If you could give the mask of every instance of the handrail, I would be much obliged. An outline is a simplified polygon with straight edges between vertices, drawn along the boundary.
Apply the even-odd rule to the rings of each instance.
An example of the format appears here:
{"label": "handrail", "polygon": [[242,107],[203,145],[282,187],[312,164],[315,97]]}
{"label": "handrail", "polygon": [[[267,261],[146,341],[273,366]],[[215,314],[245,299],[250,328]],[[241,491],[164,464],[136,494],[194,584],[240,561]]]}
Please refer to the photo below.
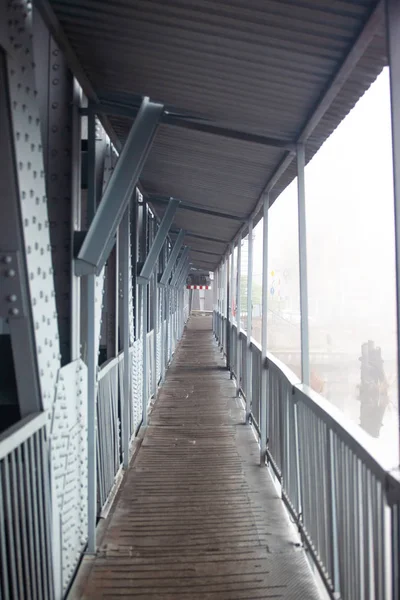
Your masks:
{"label": "handrail", "polygon": [[372,446],[371,441],[367,433],[349,420],[339,409],[319,394],[304,384],[299,384],[294,387],[295,401],[297,401],[297,395],[300,394],[302,402],[306,405],[327,424],[327,426],[341,438],[361,460],[368,464],[368,468],[374,472],[382,480],[393,466],[389,464],[385,464],[384,460],[380,457],[375,456],[375,451]]}
{"label": "handrail", "polygon": [[[117,356],[109,359],[104,363],[100,366],[98,373],[98,382],[117,364],[123,360],[123,354],[124,354],[123,350]],[[154,329],[153,329],[145,334],[147,339],[151,338],[153,333],[154,333]],[[132,344],[129,349],[129,353],[131,354],[134,348],[134,344]]]}
{"label": "handrail", "polygon": [[123,360],[123,349],[117,356],[109,359],[104,363],[103,363],[99,369],[98,374],[98,381],[99,381],[116,365],[122,360]]}
{"label": "handrail", "polygon": [[[281,496],[297,525],[301,538],[314,562],[331,597],[354,597],[354,590],[363,590],[366,596],[371,590],[375,598],[398,598],[397,583],[399,575],[398,550],[398,527],[400,511],[400,469],[378,455],[370,437],[321,395],[302,383],[290,369],[271,353],[267,352],[266,360],[262,361],[261,346],[252,338],[248,347],[246,333],[231,322],[231,335],[229,339],[233,356],[241,361],[239,387],[250,390],[250,407],[254,425],[259,434],[265,427],[267,435],[267,443],[260,455],[266,454],[268,463],[281,484]],[[223,351],[228,319],[215,310],[214,333]],[[267,387],[267,404],[262,422],[258,423],[261,413],[262,380]],[[246,386],[248,354],[254,375],[250,386]],[[266,379],[261,377],[260,366],[269,373]],[[370,548],[378,548],[377,553],[364,548],[366,539]]]}
{"label": "handrail", "polygon": [[[389,464],[385,464],[384,460],[380,457],[375,456],[375,450],[372,445],[368,435],[361,429],[347,418],[338,408],[308,386],[304,385],[293,371],[279,359],[274,356],[271,352],[267,352],[267,369],[272,366],[280,372],[294,389],[295,399],[297,394],[301,394],[303,402],[308,406],[320,417],[325,421],[330,428],[338,435],[342,437],[355,453],[361,453],[360,457],[366,462],[370,463],[368,466],[374,465],[373,469],[375,474],[381,478],[389,472],[395,476],[396,470]],[[261,345],[251,337],[251,346],[261,352]],[[247,339],[247,334],[242,328],[239,333]],[[219,315],[224,319],[223,315]]]}
{"label": "handrail", "polygon": [[0,460],[2,460],[20,446],[47,423],[47,412],[40,412],[29,415],[20,421],[16,423],[4,431],[0,436]]}

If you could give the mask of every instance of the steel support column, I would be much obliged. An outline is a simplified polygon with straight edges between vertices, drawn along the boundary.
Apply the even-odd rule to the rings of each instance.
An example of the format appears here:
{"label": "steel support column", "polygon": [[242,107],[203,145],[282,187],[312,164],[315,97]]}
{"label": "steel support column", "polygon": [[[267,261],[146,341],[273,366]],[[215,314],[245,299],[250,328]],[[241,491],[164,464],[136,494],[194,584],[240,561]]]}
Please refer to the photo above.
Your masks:
{"label": "steel support column", "polygon": [[261,341],[262,351],[261,384],[260,413],[260,466],[265,465],[265,461],[267,442],[268,410],[269,390],[269,374],[267,362],[267,343],[268,329],[267,325],[268,319],[268,221],[269,199],[269,193],[264,196],[263,215],[263,250],[262,283],[262,320]]}
{"label": "steel support column", "polygon": [[226,259],[226,357],[227,369],[231,372],[231,365],[230,330],[230,302],[231,304],[230,295],[231,291],[230,286],[230,261],[232,261],[232,256],[228,255]]}
{"label": "steel support column", "polygon": [[142,285],[143,303],[143,344],[142,375],[143,379],[142,394],[142,423],[143,427],[147,427],[147,419],[148,389],[148,348],[147,344],[148,322],[148,284]]}
{"label": "steel support column", "polygon": [[[81,134],[81,117],[79,113],[82,99],[82,95],[79,84],[74,80],[73,90],[72,111],[72,204],[71,208],[72,212],[71,217],[72,222],[71,235],[71,249],[73,246],[73,240],[74,232],[81,230]],[[81,305],[81,287],[80,278],[75,275],[72,263],[71,274],[71,321],[70,325],[71,331],[71,360],[73,361],[80,358],[80,337],[81,325],[80,321]]]}
{"label": "steel support column", "polygon": [[[167,316],[166,307],[166,288],[160,285],[160,292],[161,314],[161,355],[161,379],[163,382],[164,378],[166,361],[167,347],[167,329],[166,320]],[[163,263],[164,267],[167,263],[167,255],[168,249],[167,244],[165,244],[163,254],[164,254]]]}
{"label": "steel support column", "polygon": [[242,366],[241,357],[241,348],[242,348],[240,332],[241,330],[241,252],[242,238],[240,233],[239,238],[237,244],[238,249],[237,252],[237,286],[236,293],[237,297],[236,299],[237,321],[237,350],[236,363],[237,395],[238,397],[240,395],[241,379],[241,364]]}
{"label": "steel support column", "polygon": [[246,367],[247,365],[246,374],[247,379],[246,392],[246,422],[249,421],[251,411],[252,393],[252,365],[251,344],[252,322],[252,286],[253,264],[253,221],[250,219],[248,229],[248,252],[247,287],[247,346]]}
{"label": "steel support column", "polygon": [[303,144],[299,144],[297,150],[297,167],[298,189],[298,221],[299,243],[299,266],[300,288],[301,331],[301,346],[302,382],[309,386],[309,341],[308,318],[308,296],[307,273],[307,257],[306,234],[305,186],[305,148]]}
{"label": "steel support column", "polygon": [[169,321],[170,311],[170,306],[169,302],[170,294],[169,286],[166,286],[164,290],[164,304],[165,326],[165,342],[164,346],[165,350],[164,357],[164,374],[166,370],[169,362],[170,331]]}
{"label": "steel support column", "polygon": [[123,342],[124,364],[123,387],[123,404],[122,409],[123,413],[122,434],[123,465],[124,469],[128,469],[129,461],[130,421],[131,378],[130,357],[130,322],[129,289],[131,284],[129,259],[130,249],[130,211],[128,205],[120,227],[123,263],[122,267],[123,291]]}
{"label": "steel support column", "polygon": [[229,340],[230,344],[230,373],[231,379],[233,376],[233,366],[232,368],[233,356],[232,330],[233,322],[233,309],[234,287],[233,283],[234,281],[234,242],[230,246],[230,274],[229,297],[229,302],[230,306],[229,308],[230,330],[229,328],[230,338]]}
{"label": "steel support column", "polygon": [[[395,240],[396,270],[396,299],[397,321],[397,345],[398,361],[400,356],[400,3],[396,0],[386,0],[386,27],[390,74],[391,114],[392,142],[393,164],[394,198]],[[398,396],[400,399],[400,378],[398,378]],[[399,425],[400,423],[400,411],[399,413]]]}
{"label": "steel support column", "polygon": [[[15,373],[19,405],[15,404],[15,411],[19,409],[21,418],[43,409],[43,401],[40,384],[37,348],[35,337],[34,322],[29,285],[29,272],[25,253],[23,226],[17,182],[17,174],[18,164],[14,146],[11,117],[11,100],[7,96],[8,87],[6,65],[6,56],[0,48],[0,129],[1,133],[0,156],[0,207],[1,213],[0,230],[0,325],[8,323]],[[10,302],[10,297],[15,294],[15,300]],[[9,415],[13,408],[9,405]]]}
{"label": "steel support column", "polygon": [[[88,399],[87,416],[88,438],[88,537],[87,554],[96,554],[96,526],[97,504],[96,447],[96,405],[97,383],[97,369],[98,363],[96,329],[95,308],[96,274],[88,274],[87,279],[87,356],[88,378]],[[90,113],[88,117],[88,179],[87,202],[87,221],[89,226],[93,219],[96,211],[96,184],[95,180],[96,170],[95,158],[96,134],[95,113]]]}
{"label": "steel support column", "polygon": [[223,263],[221,262],[219,269],[219,312],[220,316],[219,333],[219,339],[221,348],[222,350],[223,344],[223,322],[222,318],[224,313],[223,304]]}
{"label": "steel support column", "polygon": [[152,285],[153,285],[152,305],[153,315],[154,313],[153,322],[153,346],[152,350],[154,359],[153,362],[154,367],[152,375],[153,376],[152,387],[153,385],[154,394],[156,393],[158,381],[157,378],[157,338],[159,334],[158,331],[158,323],[159,319],[158,310],[158,297],[157,274],[158,276],[157,270],[154,272]]}

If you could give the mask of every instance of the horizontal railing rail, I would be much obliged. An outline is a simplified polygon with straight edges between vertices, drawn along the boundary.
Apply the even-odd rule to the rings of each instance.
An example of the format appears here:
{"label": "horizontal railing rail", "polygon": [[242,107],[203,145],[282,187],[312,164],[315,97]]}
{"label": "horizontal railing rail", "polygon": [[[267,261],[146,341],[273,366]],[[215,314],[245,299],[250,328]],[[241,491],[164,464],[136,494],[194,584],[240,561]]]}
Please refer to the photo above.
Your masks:
{"label": "horizontal railing rail", "polygon": [[[350,600],[361,598],[398,598],[399,559],[398,555],[399,535],[400,482],[398,470],[391,470],[390,465],[375,456],[368,435],[348,420],[340,411],[321,396],[300,382],[293,372],[269,352],[263,365],[261,347],[252,339],[248,348],[246,334],[243,330],[238,333],[236,324],[231,324],[231,354],[237,354],[238,343],[241,350],[240,380],[237,384],[241,391],[247,390],[246,372],[247,352],[251,353],[252,381],[251,415],[257,432],[265,424],[267,433],[267,462],[280,482],[282,498],[296,522],[304,543],[312,557],[327,588],[332,597]],[[267,369],[267,392],[266,423],[260,424],[261,372]],[[215,334],[222,348],[227,326],[226,318],[216,312],[213,319]]]}
{"label": "horizontal railing rail", "polygon": [[98,506],[98,515],[106,503],[115,483],[115,479],[122,463],[121,446],[121,412],[120,389],[122,381],[119,376],[120,366],[123,361],[123,352],[119,356],[107,362],[99,372],[98,381],[97,406],[97,474]]}

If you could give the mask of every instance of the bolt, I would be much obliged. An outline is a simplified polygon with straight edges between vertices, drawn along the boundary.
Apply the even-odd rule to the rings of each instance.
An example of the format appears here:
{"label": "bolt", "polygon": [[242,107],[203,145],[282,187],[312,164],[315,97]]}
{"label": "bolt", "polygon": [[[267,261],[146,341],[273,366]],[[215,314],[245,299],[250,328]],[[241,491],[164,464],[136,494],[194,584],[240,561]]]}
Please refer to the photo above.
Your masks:
{"label": "bolt", "polygon": [[19,314],[19,309],[15,307],[13,308],[9,311],[12,316],[18,316]]}
{"label": "bolt", "polygon": [[8,256],[5,256],[3,260],[5,262],[3,263],[10,264],[12,261],[12,257],[10,255],[6,255]]}
{"label": "bolt", "polygon": [[11,278],[15,277],[16,273],[17,272],[13,269],[9,269],[6,273],[6,276]]}
{"label": "bolt", "polygon": [[17,295],[13,294],[11,294],[8,299],[11,302],[16,302],[17,300]]}

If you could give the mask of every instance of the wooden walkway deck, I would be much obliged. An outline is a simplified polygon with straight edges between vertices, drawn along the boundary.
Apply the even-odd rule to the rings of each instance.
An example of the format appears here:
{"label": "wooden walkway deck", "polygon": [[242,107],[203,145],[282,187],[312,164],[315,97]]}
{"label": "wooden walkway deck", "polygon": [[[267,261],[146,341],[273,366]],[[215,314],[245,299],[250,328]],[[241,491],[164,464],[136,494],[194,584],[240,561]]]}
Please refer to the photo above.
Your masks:
{"label": "wooden walkway deck", "polygon": [[119,492],[96,558],[91,561],[88,577],[81,599],[120,599],[124,598],[176,600],[182,599],[251,600],[260,599],[313,600],[319,598],[302,549],[297,546],[298,539],[290,525],[267,471],[258,466],[258,448],[250,427],[243,424],[243,412],[211,331],[211,319],[207,317],[192,317],[178,349],[152,412],[142,444]]}

